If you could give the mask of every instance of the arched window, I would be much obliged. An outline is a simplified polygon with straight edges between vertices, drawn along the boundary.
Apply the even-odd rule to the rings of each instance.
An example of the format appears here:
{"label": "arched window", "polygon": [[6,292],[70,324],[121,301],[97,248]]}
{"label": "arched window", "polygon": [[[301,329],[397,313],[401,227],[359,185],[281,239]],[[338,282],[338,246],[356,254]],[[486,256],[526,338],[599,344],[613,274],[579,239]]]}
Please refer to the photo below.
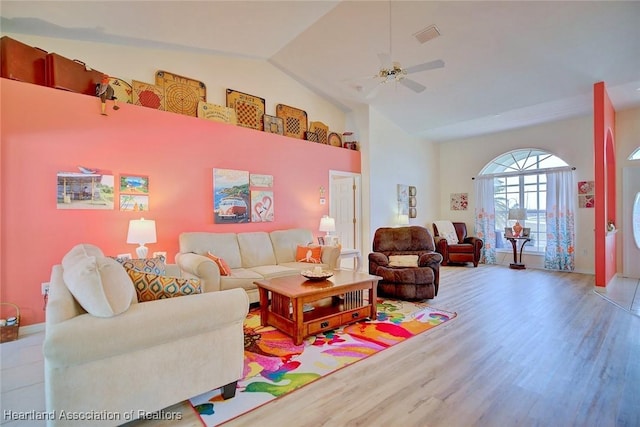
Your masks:
{"label": "arched window", "polygon": [[526,218],[522,226],[529,229],[531,241],[525,247],[525,251],[539,252],[544,253],[547,241],[546,218],[546,194],[547,172],[561,168],[567,168],[568,164],[557,156],[539,149],[521,149],[506,153],[496,158],[484,167],[479,175],[492,176],[494,180],[495,219],[496,235],[496,247],[500,248],[503,243],[502,233],[506,227],[511,227],[515,221],[508,219],[509,209],[525,208],[526,212]]}

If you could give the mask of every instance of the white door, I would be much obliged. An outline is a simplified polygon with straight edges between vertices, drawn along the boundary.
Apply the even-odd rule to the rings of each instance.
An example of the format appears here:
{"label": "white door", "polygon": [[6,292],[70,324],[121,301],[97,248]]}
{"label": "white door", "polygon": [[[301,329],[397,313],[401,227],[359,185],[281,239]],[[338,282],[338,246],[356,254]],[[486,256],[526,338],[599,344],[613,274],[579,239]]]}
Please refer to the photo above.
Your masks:
{"label": "white door", "polygon": [[634,202],[637,195],[640,191],[640,167],[623,167],[623,183],[622,194],[623,198],[622,209],[622,228],[617,236],[622,239],[623,262],[623,276],[631,278],[640,278],[640,249],[636,246],[633,231],[633,224],[632,211]]}
{"label": "white door", "polygon": [[[347,172],[330,171],[330,180],[331,184],[330,193],[330,216],[335,217],[336,229],[336,234],[340,239],[341,244],[343,248],[350,248],[360,250],[359,244],[361,232],[360,227],[360,202],[361,198],[360,181],[360,175]],[[345,263],[354,261],[347,259]],[[349,267],[346,263],[344,267]]]}

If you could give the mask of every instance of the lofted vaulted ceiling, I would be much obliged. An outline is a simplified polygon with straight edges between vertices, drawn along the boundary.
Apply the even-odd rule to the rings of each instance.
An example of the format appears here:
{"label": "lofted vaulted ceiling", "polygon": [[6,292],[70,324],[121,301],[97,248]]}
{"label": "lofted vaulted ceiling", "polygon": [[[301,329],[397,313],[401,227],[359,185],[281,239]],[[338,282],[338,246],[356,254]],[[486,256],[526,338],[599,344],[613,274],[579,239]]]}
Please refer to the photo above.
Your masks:
{"label": "lofted vaulted ceiling", "polygon": [[[605,81],[614,106],[618,110],[640,106],[640,2],[632,1],[530,1],[491,2],[479,1],[161,1],[15,1],[1,0],[1,31],[147,47],[190,50],[206,53],[257,58],[267,61],[347,112],[361,104],[369,104],[410,134],[435,141],[442,141],[509,129],[592,113],[593,83]],[[427,88],[419,93],[392,81],[382,85],[373,77],[381,67],[378,53],[391,53],[392,61],[398,61],[404,68],[439,59],[444,61],[445,67],[414,73],[408,77]],[[436,25],[441,36],[421,44],[413,35],[431,25]]]}

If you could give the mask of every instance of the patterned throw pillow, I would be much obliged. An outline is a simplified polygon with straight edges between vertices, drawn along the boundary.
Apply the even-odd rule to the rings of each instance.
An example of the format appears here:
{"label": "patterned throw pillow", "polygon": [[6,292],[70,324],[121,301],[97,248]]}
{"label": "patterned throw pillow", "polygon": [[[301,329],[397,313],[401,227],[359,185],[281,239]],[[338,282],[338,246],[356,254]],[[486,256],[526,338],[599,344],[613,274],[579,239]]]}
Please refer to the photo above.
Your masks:
{"label": "patterned throw pillow", "polygon": [[296,261],[299,262],[318,263],[322,263],[321,254],[322,248],[319,246],[299,246],[298,244],[296,254]]}
{"label": "patterned throw pillow", "polygon": [[138,301],[142,302],[202,293],[200,279],[189,279],[165,276],[142,272],[131,268],[127,268],[127,272],[133,283],[137,293]]}
{"label": "patterned throw pillow", "polygon": [[135,259],[115,258],[120,263],[127,269],[134,269],[138,271],[143,272],[151,273],[159,275],[164,275],[166,272],[165,256],[162,256],[154,258],[139,259]]}
{"label": "patterned throw pillow", "polygon": [[227,262],[223,259],[214,255],[210,252],[208,252],[206,256],[212,260],[216,263],[220,271],[220,275],[223,276],[230,276],[231,274],[231,270]]}

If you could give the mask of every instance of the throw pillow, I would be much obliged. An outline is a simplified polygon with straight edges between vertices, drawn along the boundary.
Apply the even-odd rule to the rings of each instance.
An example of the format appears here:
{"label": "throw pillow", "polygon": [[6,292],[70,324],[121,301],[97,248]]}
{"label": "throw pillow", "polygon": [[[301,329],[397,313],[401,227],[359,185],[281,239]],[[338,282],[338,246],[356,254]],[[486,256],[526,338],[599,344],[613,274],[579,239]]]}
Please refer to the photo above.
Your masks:
{"label": "throw pillow", "polygon": [[90,244],[83,243],[75,246],[64,256],[61,262],[62,266],[66,268],[75,263],[79,260],[87,256],[104,257],[104,255],[100,248],[94,245]]}
{"label": "throw pillow", "polygon": [[149,273],[141,272],[135,269],[127,269],[127,273],[133,282],[138,298],[138,302],[143,302],[175,297],[197,294],[201,293],[201,283],[199,279],[189,279],[166,276]]}
{"label": "throw pillow", "polygon": [[124,268],[116,261],[110,258],[85,255],[81,257],[76,256],[75,261],[71,264],[69,258],[63,272],[63,278],[67,287],[78,303],[90,314],[97,317],[112,317],[125,311],[129,308],[135,293],[132,282]]}
{"label": "throw pillow", "polygon": [[455,228],[452,222],[448,220],[437,220],[439,221],[434,221],[434,225],[437,227],[439,236],[445,239],[449,245],[457,244],[459,243]]}
{"label": "throw pillow", "polygon": [[230,276],[231,274],[231,269],[228,264],[225,260],[212,254],[211,252],[207,252],[207,257],[214,261],[217,265],[220,271],[220,275],[223,276]]}
{"label": "throw pillow", "polygon": [[418,259],[419,259],[418,255],[389,255],[389,266],[394,267],[418,267]]}
{"label": "throw pillow", "polygon": [[321,255],[322,249],[320,246],[302,246],[298,245],[296,252],[296,261],[299,262],[318,263],[322,263]]}
{"label": "throw pillow", "polygon": [[166,274],[166,268],[165,259],[162,255],[161,257],[150,258],[136,259],[114,258],[119,262],[127,269],[132,268],[142,272],[153,273],[153,274],[162,275]]}

